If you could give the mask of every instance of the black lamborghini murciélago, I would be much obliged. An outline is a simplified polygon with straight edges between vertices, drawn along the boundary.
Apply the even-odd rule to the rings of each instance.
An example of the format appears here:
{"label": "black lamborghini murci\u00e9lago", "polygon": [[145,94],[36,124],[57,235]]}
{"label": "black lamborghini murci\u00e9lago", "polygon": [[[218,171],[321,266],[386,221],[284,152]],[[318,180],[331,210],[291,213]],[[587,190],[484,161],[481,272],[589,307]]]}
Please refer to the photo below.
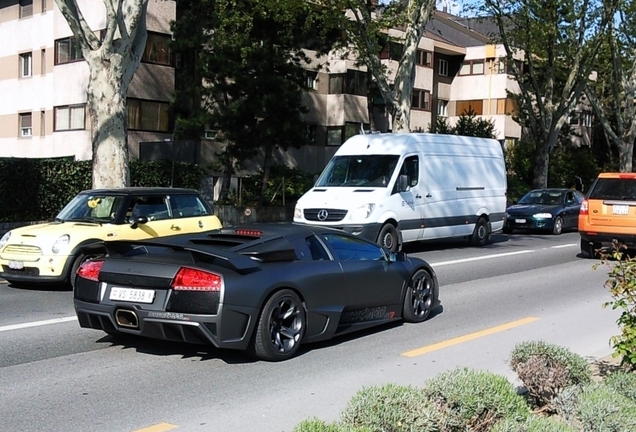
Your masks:
{"label": "black lamborghini murci\u00e9lago", "polygon": [[434,271],[425,261],[381,248],[375,244],[338,230],[289,224],[260,224],[139,241],[108,241],[91,245],[85,253],[98,257],[80,266],[74,293],[74,304],[81,327],[100,329],[111,335],[132,334],[151,338],[200,344],[212,344],[217,347],[246,350],[259,359],[270,361],[284,360],[294,356],[300,344],[329,339],[335,336],[400,319],[410,322],[423,322],[439,304],[437,279]]}

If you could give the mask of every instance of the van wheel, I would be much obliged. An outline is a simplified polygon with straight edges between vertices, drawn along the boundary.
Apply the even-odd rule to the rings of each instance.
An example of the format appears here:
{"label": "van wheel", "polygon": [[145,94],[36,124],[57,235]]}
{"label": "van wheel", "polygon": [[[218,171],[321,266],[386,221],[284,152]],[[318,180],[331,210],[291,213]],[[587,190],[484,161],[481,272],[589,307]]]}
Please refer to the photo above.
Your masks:
{"label": "van wheel", "polygon": [[490,240],[490,236],[491,232],[490,228],[490,224],[484,217],[480,217],[475,226],[471,239],[471,244],[475,246],[484,246],[488,244]]}
{"label": "van wheel", "polygon": [[399,243],[398,242],[398,233],[395,227],[391,224],[387,223],[381,229],[377,239],[377,243],[382,246],[394,252],[398,250]]}

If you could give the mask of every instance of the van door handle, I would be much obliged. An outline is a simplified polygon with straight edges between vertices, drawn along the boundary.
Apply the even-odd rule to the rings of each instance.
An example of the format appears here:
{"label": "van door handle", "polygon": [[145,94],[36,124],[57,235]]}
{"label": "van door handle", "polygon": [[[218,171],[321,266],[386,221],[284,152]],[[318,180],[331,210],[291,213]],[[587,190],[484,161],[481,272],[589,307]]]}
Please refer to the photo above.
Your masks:
{"label": "van door handle", "polygon": [[432,196],[429,192],[426,196],[427,198],[431,198]]}
{"label": "van door handle", "polygon": [[421,195],[417,194],[415,197],[415,198],[420,199],[421,197]]}

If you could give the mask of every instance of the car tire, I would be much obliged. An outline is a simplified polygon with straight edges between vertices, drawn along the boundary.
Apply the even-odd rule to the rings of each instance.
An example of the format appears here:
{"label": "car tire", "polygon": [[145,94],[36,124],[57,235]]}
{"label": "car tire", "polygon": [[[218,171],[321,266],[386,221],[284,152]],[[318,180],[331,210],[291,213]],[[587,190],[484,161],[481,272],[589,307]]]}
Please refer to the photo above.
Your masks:
{"label": "car tire", "polygon": [[556,216],[553,227],[552,234],[555,235],[561,235],[563,230],[563,220],[561,216]]}
{"label": "car tire", "polygon": [[513,231],[513,229],[505,227],[502,231],[503,231],[503,233],[507,234],[511,234]]}
{"label": "car tire", "polygon": [[252,344],[250,351],[252,355],[259,359],[272,362],[286,360],[294,356],[298,349],[305,332],[306,320],[305,310],[301,300],[293,290],[284,289],[276,292],[270,297],[262,308],[257,322]]}
{"label": "car tire", "polygon": [[431,314],[433,306],[433,278],[427,270],[420,269],[411,276],[406,291],[403,304],[403,317],[404,321],[412,323],[417,323],[425,321]]}
{"label": "car tire", "polygon": [[390,223],[386,223],[381,229],[378,235],[377,242],[380,246],[384,247],[394,252],[399,250],[399,241],[397,229]]}
{"label": "car tire", "polygon": [[473,233],[471,237],[471,244],[475,246],[484,246],[488,244],[490,240],[491,231],[490,228],[490,224],[484,217],[480,217],[475,225]]}
{"label": "car tire", "polygon": [[590,244],[590,242],[581,239],[580,244],[580,248],[581,256],[585,258],[599,258],[600,256],[599,252],[596,251],[602,247],[602,245],[597,243]]}

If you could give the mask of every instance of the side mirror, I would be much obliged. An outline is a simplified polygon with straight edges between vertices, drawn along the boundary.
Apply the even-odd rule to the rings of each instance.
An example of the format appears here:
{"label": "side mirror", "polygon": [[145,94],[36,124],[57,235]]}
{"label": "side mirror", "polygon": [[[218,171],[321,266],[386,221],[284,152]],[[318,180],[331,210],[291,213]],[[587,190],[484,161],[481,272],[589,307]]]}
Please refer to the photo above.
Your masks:
{"label": "side mirror", "polygon": [[406,261],[407,257],[406,253],[402,252],[390,252],[389,255],[389,262],[402,262]]}
{"label": "side mirror", "polygon": [[403,192],[407,191],[408,187],[409,180],[407,175],[402,174],[398,177],[397,182],[397,191],[399,192]]}
{"label": "side mirror", "polygon": [[133,229],[139,228],[138,227],[139,224],[144,224],[148,222],[148,218],[145,216],[138,216],[132,223],[131,221],[130,227]]}

